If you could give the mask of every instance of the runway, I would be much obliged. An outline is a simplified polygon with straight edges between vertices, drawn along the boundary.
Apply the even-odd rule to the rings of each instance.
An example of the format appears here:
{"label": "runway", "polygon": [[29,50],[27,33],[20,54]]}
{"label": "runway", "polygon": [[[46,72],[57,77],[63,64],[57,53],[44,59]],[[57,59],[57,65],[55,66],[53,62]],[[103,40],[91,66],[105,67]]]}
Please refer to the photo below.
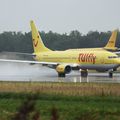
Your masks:
{"label": "runway", "polygon": [[89,73],[87,78],[81,77],[79,71],[73,71],[64,78],[59,78],[56,71],[50,68],[39,66],[41,65],[33,65],[17,63],[6,63],[2,62],[4,63],[0,63],[0,81],[25,81],[32,82],[30,81],[45,82],[88,82],[105,83],[120,83],[120,75],[119,73],[115,73],[112,79],[108,77],[108,73]]}

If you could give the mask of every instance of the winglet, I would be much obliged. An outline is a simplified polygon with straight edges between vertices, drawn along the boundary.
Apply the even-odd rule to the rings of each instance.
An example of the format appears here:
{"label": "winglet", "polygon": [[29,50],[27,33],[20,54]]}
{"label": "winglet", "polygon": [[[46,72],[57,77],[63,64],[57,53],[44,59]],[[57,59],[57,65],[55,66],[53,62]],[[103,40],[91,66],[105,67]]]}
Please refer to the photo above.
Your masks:
{"label": "winglet", "polygon": [[104,48],[107,49],[116,50],[117,48],[116,46],[115,48],[116,41],[118,30],[119,29],[117,29],[113,31],[111,36],[107,44]]}
{"label": "winglet", "polygon": [[45,46],[38,31],[35,25],[33,20],[31,20],[30,23],[32,34],[32,39],[34,51],[34,53],[44,52],[49,51],[51,50],[46,47]]}

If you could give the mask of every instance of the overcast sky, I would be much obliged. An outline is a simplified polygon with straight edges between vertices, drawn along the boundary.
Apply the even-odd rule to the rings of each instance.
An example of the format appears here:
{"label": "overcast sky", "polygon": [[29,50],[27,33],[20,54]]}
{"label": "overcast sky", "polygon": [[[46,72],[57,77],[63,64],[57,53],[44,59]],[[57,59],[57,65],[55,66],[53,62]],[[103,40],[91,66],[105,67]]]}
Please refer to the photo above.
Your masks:
{"label": "overcast sky", "polygon": [[96,31],[94,30],[103,31],[110,31],[117,28],[120,28],[120,0],[0,0],[0,32],[7,31],[19,31],[26,32],[30,31],[29,21],[32,19],[34,20],[36,24],[40,31],[42,31],[49,32],[47,31],[51,30],[54,32],[63,33],[68,33],[72,30],[78,30],[82,33],[85,34],[90,31]]}

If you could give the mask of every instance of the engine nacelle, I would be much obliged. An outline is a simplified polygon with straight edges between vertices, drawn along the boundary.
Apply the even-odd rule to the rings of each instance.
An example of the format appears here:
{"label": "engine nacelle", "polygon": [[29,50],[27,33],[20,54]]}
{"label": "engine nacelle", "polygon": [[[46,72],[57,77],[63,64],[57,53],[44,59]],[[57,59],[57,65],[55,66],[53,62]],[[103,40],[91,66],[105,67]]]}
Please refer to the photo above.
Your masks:
{"label": "engine nacelle", "polygon": [[67,65],[61,65],[63,64],[59,65],[56,67],[56,71],[59,73],[63,73],[68,74],[70,73],[72,69],[71,66]]}

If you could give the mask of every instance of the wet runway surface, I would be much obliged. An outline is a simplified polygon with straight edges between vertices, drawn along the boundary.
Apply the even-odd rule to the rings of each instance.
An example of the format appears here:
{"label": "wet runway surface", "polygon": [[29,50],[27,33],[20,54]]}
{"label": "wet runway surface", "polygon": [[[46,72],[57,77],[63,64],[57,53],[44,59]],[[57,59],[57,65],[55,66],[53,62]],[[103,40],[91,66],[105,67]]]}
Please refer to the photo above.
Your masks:
{"label": "wet runway surface", "polygon": [[113,78],[109,78],[108,75],[108,73],[89,73],[87,78],[81,77],[79,71],[74,71],[67,75],[66,76],[65,78],[59,78],[56,71],[50,68],[44,67],[39,66],[41,65],[33,65],[17,63],[12,64],[6,63],[0,63],[0,81],[31,81],[48,82],[89,82],[106,83],[120,83],[120,73],[115,73],[113,76]]}

